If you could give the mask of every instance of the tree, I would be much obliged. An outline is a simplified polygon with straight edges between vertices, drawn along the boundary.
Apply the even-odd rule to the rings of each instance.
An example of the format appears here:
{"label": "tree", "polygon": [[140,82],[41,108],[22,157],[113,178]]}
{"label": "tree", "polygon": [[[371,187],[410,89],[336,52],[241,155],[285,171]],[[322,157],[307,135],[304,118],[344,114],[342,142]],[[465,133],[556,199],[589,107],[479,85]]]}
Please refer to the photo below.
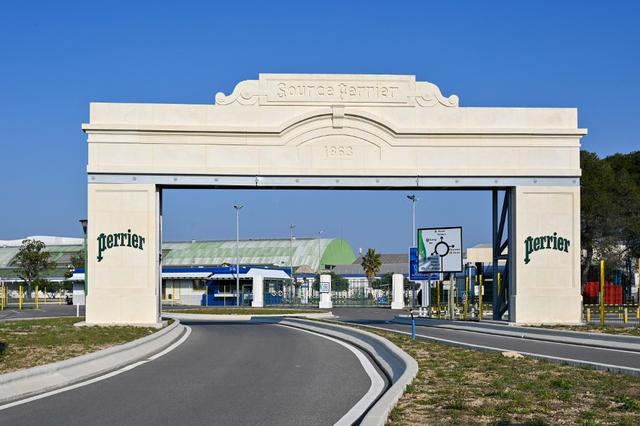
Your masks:
{"label": "tree", "polygon": [[45,250],[46,246],[42,241],[37,240],[25,239],[15,257],[13,262],[16,267],[18,276],[26,283],[27,289],[27,298],[31,294],[32,288],[32,284],[38,284],[42,279],[42,275],[55,266],[50,260],[50,254]]}
{"label": "tree", "polygon": [[[383,275],[379,280],[375,280],[373,284],[372,283],[372,288],[377,289],[389,289],[392,287],[393,279],[393,272],[388,272]],[[406,286],[411,283],[405,275],[403,278],[403,285]]]}
{"label": "tree", "polygon": [[369,248],[364,256],[362,256],[361,265],[367,277],[368,282],[370,287],[381,268],[381,263],[380,254],[376,253],[375,249]]}
{"label": "tree", "polygon": [[598,259],[604,259],[612,267],[620,267],[631,259],[640,256],[640,151],[627,154],[617,154],[600,160],[595,153],[581,151],[581,166],[583,173],[581,181],[581,243],[583,251],[582,262],[582,280],[586,282],[589,269]]}
{"label": "tree", "polygon": [[640,182],[634,181],[631,173],[627,169],[623,168],[616,171],[614,190],[613,194],[616,205],[615,208],[618,215],[616,223],[617,227],[614,231],[618,242],[617,252],[619,261],[628,261],[630,257],[637,258],[640,256]]}
{"label": "tree", "polygon": [[44,279],[39,279],[38,281],[39,291],[45,292],[49,299],[54,299],[58,296],[60,296],[60,292],[64,290],[68,291],[72,291],[72,283],[68,281],[63,282],[55,281],[51,281]]}
{"label": "tree", "polygon": [[70,266],[68,271],[64,275],[65,279],[72,278],[74,270],[80,269],[80,268],[84,269],[85,265],[84,250],[79,252],[75,253],[70,257]]}

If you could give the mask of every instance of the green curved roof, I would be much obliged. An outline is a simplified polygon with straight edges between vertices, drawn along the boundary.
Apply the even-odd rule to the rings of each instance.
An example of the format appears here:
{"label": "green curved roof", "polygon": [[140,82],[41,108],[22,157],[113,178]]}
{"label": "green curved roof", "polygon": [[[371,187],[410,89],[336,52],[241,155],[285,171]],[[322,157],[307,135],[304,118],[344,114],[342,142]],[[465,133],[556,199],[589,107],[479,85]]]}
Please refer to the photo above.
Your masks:
{"label": "green curved roof", "polygon": [[[245,240],[238,242],[239,264],[252,265],[289,266],[292,259],[294,268],[306,265],[312,270],[317,271],[319,267],[323,268],[327,265],[339,265],[350,264],[356,259],[353,250],[348,241],[341,239],[327,239],[297,238],[292,241],[288,239],[256,240]],[[220,241],[168,242],[163,243],[163,265],[168,266],[213,265],[230,264],[236,263],[236,240]]]}

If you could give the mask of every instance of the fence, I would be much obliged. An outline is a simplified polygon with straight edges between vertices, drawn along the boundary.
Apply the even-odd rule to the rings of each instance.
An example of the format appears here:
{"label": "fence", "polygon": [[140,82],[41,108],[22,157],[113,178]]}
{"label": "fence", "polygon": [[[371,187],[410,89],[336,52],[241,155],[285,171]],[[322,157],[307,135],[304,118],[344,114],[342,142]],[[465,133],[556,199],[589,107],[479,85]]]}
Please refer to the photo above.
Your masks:
{"label": "fence", "polygon": [[374,289],[369,287],[350,289],[342,291],[331,291],[331,299],[334,306],[370,307],[386,307],[390,306],[390,290],[388,286],[383,286],[382,288]]}
{"label": "fence", "polygon": [[51,286],[48,290],[46,286],[41,287],[36,285],[30,289],[26,284],[17,282],[6,282],[0,284],[0,309],[28,309],[39,309],[40,305],[53,304],[63,304],[67,303],[67,296],[71,294],[58,286],[54,286],[55,290],[51,292]]}
{"label": "fence", "polygon": [[[625,269],[617,268],[608,268],[605,263],[589,266],[583,279],[582,288],[583,302],[585,305],[600,304],[601,281],[604,279],[604,305],[625,305],[638,304],[638,297],[635,273],[630,264]],[[605,276],[601,276],[603,271]],[[601,265],[603,270],[601,272]]]}

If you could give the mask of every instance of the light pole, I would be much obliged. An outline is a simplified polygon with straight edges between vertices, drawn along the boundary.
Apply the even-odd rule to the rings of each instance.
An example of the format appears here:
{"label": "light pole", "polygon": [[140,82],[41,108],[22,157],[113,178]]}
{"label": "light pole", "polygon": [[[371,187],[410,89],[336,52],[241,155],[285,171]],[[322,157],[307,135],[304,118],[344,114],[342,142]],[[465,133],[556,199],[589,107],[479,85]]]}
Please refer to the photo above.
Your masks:
{"label": "light pole", "polygon": [[[412,203],[412,247],[417,247],[416,242],[416,203],[418,199],[416,195],[412,194],[413,195],[407,195],[407,197]],[[415,283],[416,282],[412,281],[412,309],[414,309],[416,304],[416,292]]]}
{"label": "light pole", "polygon": [[416,247],[416,202],[420,199],[415,195],[407,195],[407,197],[412,203],[412,231],[411,229],[412,235],[412,247]]}
{"label": "light pole", "polygon": [[321,260],[321,242],[323,231],[324,230],[320,230],[318,233],[319,237],[318,242],[318,273],[320,272]]}
{"label": "light pole", "polygon": [[290,224],[290,275],[292,284],[291,293],[290,293],[293,298],[294,286],[294,282],[293,263],[293,241],[294,237],[293,235],[295,227],[295,225],[294,224]]}
{"label": "light pole", "polygon": [[[83,229],[84,237],[83,247],[84,251],[84,292],[85,316],[86,314],[86,303],[88,291],[88,271],[87,267],[88,263],[88,250],[87,241],[88,219],[81,219],[79,221]],[[79,302],[76,309],[77,311],[76,313],[79,317]]]}
{"label": "light pole", "polygon": [[235,205],[233,206],[236,211],[236,306],[240,306],[240,298],[239,277],[239,216],[240,210],[244,207],[241,205]]}
{"label": "light pole", "polygon": [[88,276],[87,265],[87,259],[88,261],[87,252],[87,238],[88,220],[86,219],[79,220],[79,221],[83,229],[84,237],[83,247],[84,251],[84,269],[85,281],[84,279],[85,285],[85,297],[86,295],[88,290],[87,281]]}

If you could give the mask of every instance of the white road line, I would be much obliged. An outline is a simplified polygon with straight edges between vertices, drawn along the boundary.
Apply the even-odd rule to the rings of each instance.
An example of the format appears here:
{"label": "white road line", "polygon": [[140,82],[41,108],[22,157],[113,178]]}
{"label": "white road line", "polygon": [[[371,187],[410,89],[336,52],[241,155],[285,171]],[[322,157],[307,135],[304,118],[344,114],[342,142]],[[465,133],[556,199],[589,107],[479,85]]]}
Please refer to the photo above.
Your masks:
{"label": "white road line", "polygon": [[[610,348],[583,344],[572,342],[561,342],[541,339],[537,339],[534,337],[526,337],[525,335],[519,336],[505,335],[489,332],[487,333],[480,331],[466,329],[447,327],[443,327],[427,325],[422,325],[416,324],[416,328],[420,327],[429,328],[436,330],[454,331],[463,333],[482,334],[493,337],[514,339],[519,341],[538,342],[550,344],[580,347],[586,347],[597,350],[619,352],[630,354],[639,354],[639,352],[634,350]],[[410,326],[410,323],[392,323],[391,324],[405,325]],[[531,336],[531,334],[527,335]]]}
{"label": "white road line", "polygon": [[351,425],[356,422],[376,400],[385,387],[385,383],[375,367],[367,357],[362,352],[351,345],[335,338],[311,331],[281,324],[276,324],[280,326],[315,335],[337,343],[350,350],[357,358],[370,379],[371,385],[367,393],[342,417],[334,424],[340,426],[347,425]]}
{"label": "white road line", "polygon": [[[499,352],[515,352],[536,358],[543,359],[561,361],[572,363],[578,363],[582,365],[587,365],[609,369],[618,370],[625,370],[640,373],[640,369],[636,368],[619,365],[608,364],[584,360],[546,355],[535,353],[503,348],[475,344],[436,337],[420,334],[416,334],[416,336],[435,341],[473,348],[484,349]],[[408,335],[412,333],[403,331],[367,325],[363,325],[363,326],[390,332],[393,332]]]}
{"label": "white road line", "polygon": [[190,327],[185,325],[186,331],[184,335],[177,341],[162,351],[149,357],[148,359],[150,360],[154,360],[170,352],[179,346],[188,338],[192,331]]}
{"label": "white road line", "polygon": [[38,400],[64,392],[86,386],[115,376],[147,363],[160,357],[173,350],[183,343],[188,338],[191,333],[191,328],[185,325],[186,331],[184,334],[179,340],[160,352],[143,360],[127,365],[119,369],[91,379],[71,385],[40,394],[0,406],[0,411],[20,405]]}

